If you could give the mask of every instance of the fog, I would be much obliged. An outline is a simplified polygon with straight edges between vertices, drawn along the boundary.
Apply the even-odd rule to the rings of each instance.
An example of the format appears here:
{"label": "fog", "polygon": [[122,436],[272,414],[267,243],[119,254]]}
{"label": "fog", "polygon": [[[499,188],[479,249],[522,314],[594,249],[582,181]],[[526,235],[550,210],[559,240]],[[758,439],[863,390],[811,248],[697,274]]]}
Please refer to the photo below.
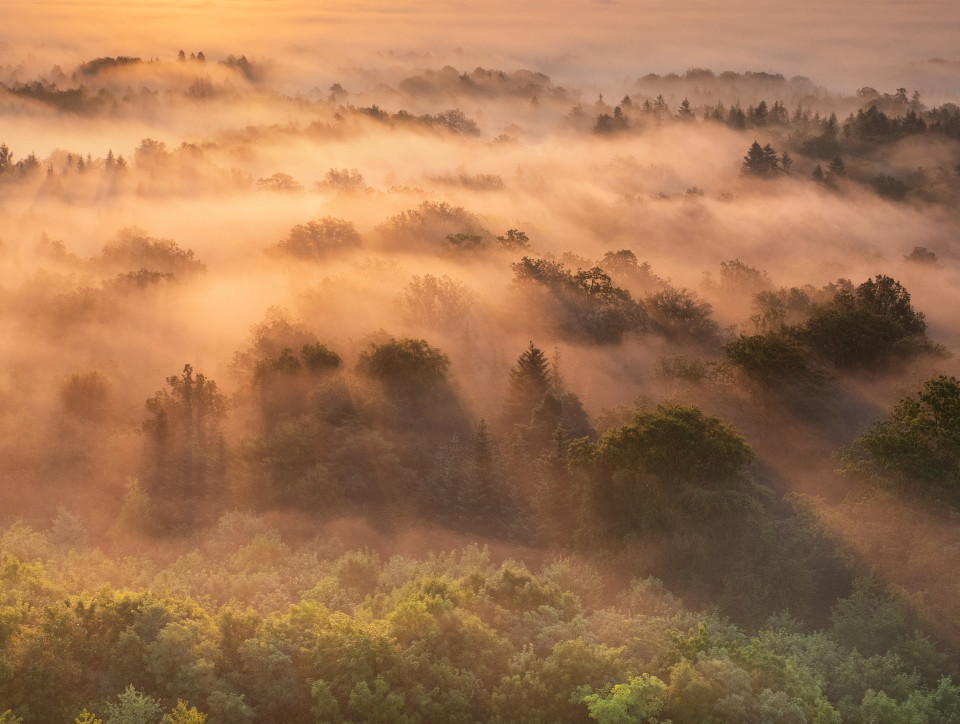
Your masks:
{"label": "fog", "polygon": [[[957,653],[960,615],[944,576],[958,536],[951,489],[921,494],[853,458],[857,442],[930,378],[960,374],[960,108],[960,13],[955,2],[730,3],[528,2],[386,4],[216,1],[200,3],[8,2],[0,34],[0,289],[0,526],[48,528],[61,505],[75,514],[109,555],[182,553],[233,510],[263,516],[294,546],[334,536],[354,547],[420,556],[481,541],[502,557],[543,563],[552,551],[582,555],[612,580],[658,576],[688,601],[753,626],[791,608],[786,583],[771,582],[768,611],[728,583],[753,565],[738,557],[752,542],[720,541],[716,571],[704,560],[714,526],[753,532],[802,520],[807,535],[836,547],[817,572],[803,622],[819,627],[859,575],[901,587],[927,634]],[[720,417],[750,443],[724,513],[697,519],[700,502],[618,524],[603,518],[618,507],[599,481],[607,435],[673,406]],[[867,288],[881,275],[909,293],[896,310],[910,334],[865,327]],[[786,343],[788,359],[737,357],[738,341]],[[636,498],[655,500],[667,473],[636,473]],[[533,348],[544,354],[536,396],[519,383]],[[815,324],[853,310],[858,324],[819,335]],[[909,556],[910,530],[925,526],[920,567]],[[748,496],[764,519],[725,517]],[[177,423],[194,393],[207,418]],[[471,495],[499,500],[470,515]]]}
{"label": "fog", "polygon": [[[770,126],[741,130],[699,118],[688,124],[643,113],[640,104],[663,93],[669,118],[688,95],[699,117],[718,101],[726,107],[778,101],[824,118],[862,106],[862,99],[830,90],[845,86],[842,77],[816,64],[824,39],[803,19],[779,15],[780,26],[802,35],[789,41],[777,30],[778,45],[795,49],[819,40],[791,66],[753,32],[775,8],[763,3],[725,15],[718,47],[695,40],[720,10],[697,6],[678,16],[611,4],[581,5],[544,17],[518,50],[486,23],[516,24],[534,12],[530,7],[448,10],[359,8],[320,12],[289,4],[231,9],[214,3],[203,6],[109,6],[80,22],[87,5],[14,5],[12,27],[37,28],[44,17],[43,41],[26,30],[5,41],[8,88],[38,80],[62,91],[83,86],[78,99],[4,92],[4,137],[15,162],[36,153],[39,171],[8,180],[3,199],[4,287],[6,393],[21,404],[65,375],[110,364],[123,381],[122,398],[131,410],[186,361],[224,381],[231,359],[269,308],[279,308],[352,361],[372,332],[424,336],[454,358],[452,373],[475,418],[495,417],[511,361],[532,337],[545,349],[560,348],[568,376],[592,414],[656,391],[650,369],[667,350],[654,338],[594,349],[526,306],[514,291],[510,265],[521,253],[452,253],[442,247],[446,235],[468,230],[489,243],[509,229],[522,229],[531,240],[527,255],[560,259],[573,271],[592,267],[606,253],[628,248],[662,280],[705,298],[721,328],[749,333],[750,294],[720,295],[703,280],[734,258],[765,272],[773,286],[822,286],[841,277],[859,281],[881,272],[901,279],[930,323],[931,337],[949,348],[956,342],[956,215],[947,203],[890,203],[861,182],[825,189],[808,181],[817,160],[798,155],[790,176],[759,183],[741,174],[743,154],[754,139],[787,148],[789,130]],[[112,274],[150,267],[144,258],[106,269],[96,261],[104,248],[124,235],[173,242],[206,265],[197,275],[166,268],[177,280],[125,298],[103,287]],[[403,316],[398,299],[414,275],[447,276],[470,292],[469,334]],[[896,142],[877,154],[849,159],[848,178],[953,166],[959,154],[956,140],[929,134]],[[346,220],[359,235],[356,247],[306,260],[275,251],[293,227],[324,217]],[[924,52],[932,54],[938,35],[912,26],[895,12],[871,12],[845,52],[883,53],[888,61],[918,61],[908,42],[889,54],[883,33],[924,39]],[[451,24],[464,31],[461,50],[411,54],[376,34],[388,15],[405,44],[425,48]],[[593,132],[594,119],[631,93],[630,132],[606,135]],[[162,49],[138,35],[145,19],[169,29],[173,45]],[[903,259],[916,245],[935,250],[941,266],[921,269]],[[403,220],[423,205],[455,210],[454,216]],[[581,13],[590,43],[570,45],[574,14]],[[224,22],[219,42],[201,43],[202,27],[215,20]],[[340,56],[336,43],[359,27],[372,28]],[[206,61],[174,58],[179,45],[205,50]],[[105,52],[144,59],[138,62],[88,63]],[[628,41],[627,17],[640,24],[645,42]],[[466,126],[438,120],[447,109],[459,109]],[[120,173],[104,166],[107,152],[127,162]],[[634,64],[612,50],[639,44]],[[786,77],[736,72],[737,68],[785,71]],[[954,92],[947,81],[931,91],[936,98]],[[789,81],[790,74],[817,70],[821,76]],[[352,185],[329,174],[353,169]],[[708,75],[683,71],[695,65],[714,66]],[[718,57],[688,55],[708,44]],[[108,15],[116,25],[84,26]],[[308,29],[325,28],[307,48]],[[724,44],[737,45],[739,54],[723,55]],[[249,43],[246,66],[234,62]],[[694,34],[675,49],[668,40]],[[849,3],[841,13],[865,11]]]}

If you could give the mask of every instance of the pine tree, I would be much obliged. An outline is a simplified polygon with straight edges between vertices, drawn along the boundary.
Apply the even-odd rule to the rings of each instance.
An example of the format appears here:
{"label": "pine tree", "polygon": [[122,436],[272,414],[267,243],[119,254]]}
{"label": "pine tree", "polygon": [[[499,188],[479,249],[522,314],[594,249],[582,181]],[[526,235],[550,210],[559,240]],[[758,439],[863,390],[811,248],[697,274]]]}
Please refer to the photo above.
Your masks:
{"label": "pine tree", "polygon": [[755,140],[744,158],[741,171],[746,175],[762,177],[771,177],[781,170],[779,157],[775,149],[769,143],[762,147]]}
{"label": "pine tree", "polygon": [[510,374],[511,383],[515,388],[535,391],[538,396],[546,392],[549,387],[549,363],[543,352],[531,341],[528,348],[519,357],[515,366],[511,369]]}
{"label": "pine tree", "polygon": [[475,438],[472,452],[473,462],[479,472],[488,474],[491,469],[493,461],[493,443],[485,419],[481,418],[477,426]]}
{"label": "pine tree", "polygon": [[730,108],[726,121],[727,125],[733,128],[744,128],[746,124],[746,117],[742,108],[738,105]]}
{"label": "pine tree", "polygon": [[749,117],[752,123],[755,125],[761,126],[766,124],[768,115],[768,107],[765,101],[761,100],[757,106],[749,109]]}
{"label": "pine tree", "polygon": [[503,411],[503,420],[506,425],[520,424],[525,425],[529,423],[533,410],[551,387],[549,363],[543,352],[531,341],[528,348],[520,355],[514,367],[510,369],[508,390]]}
{"label": "pine tree", "polygon": [[783,152],[780,157],[780,167],[784,173],[789,173],[791,167],[793,163],[792,157],[787,152]]}
{"label": "pine tree", "polygon": [[845,174],[845,165],[840,156],[835,156],[828,166],[828,177],[843,177]]}

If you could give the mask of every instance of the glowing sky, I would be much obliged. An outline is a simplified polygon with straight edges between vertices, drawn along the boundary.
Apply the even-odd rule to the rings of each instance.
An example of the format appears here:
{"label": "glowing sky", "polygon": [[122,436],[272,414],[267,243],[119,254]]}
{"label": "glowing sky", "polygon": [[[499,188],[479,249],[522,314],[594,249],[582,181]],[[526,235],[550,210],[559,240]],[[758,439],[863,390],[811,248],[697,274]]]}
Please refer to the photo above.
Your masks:
{"label": "glowing sky", "polygon": [[[960,95],[960,4],[953,0],[815,0],[806,3],[783,0],[695,0],[686,2],[594,0],[455,2],[305,2],[294,0],[251,2],[220,0],[140,3],[13,0],[4,4],[4,26],[0,33],[0,62],[15,63],[28,53],[45,58],[127,54],[168,56],[181,47],[278,59],[359,63],[390,54],[418,53],[463,67],[476,62],[533,66],[577,80],[615,73],[625,77],[704,66],[720,70],[768,70],[788,75],[805,74],[826,85],[848,90],[869,83],[945,84]],[[939,57],[956,63],[918,71],[913,64]]]}

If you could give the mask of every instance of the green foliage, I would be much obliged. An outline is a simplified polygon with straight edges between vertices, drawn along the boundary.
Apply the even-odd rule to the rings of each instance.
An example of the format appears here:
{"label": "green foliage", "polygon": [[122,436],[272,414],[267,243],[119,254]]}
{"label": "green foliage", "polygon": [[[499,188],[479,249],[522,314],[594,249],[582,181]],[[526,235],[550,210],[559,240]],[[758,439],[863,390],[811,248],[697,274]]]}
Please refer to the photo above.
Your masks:
{"label": "green foliage", "polygon": [[153,535],[159,533],[161,529],[161,522],[157,506],[146,491],[144,491],[137,479],[130,479],[126,485],[120,509],[111,532],[116,537],[128,535]]}
{"label": "green foliage", "polygon": [[637,411],[631,424],[607,430],[596,443],[578,439],[570,447],[570,465],[587,472],[590,481],[585,498],[594,525],[614,535],[678,525],[685,519],[688,523],[751,513],[757,505],[757,493],[745,473],[754,456],[748,444],[732,427],[694,407],[660,405],[653,411]]}
{"label": "green foliage", "polygon": [[888,276],[878,275],[851,290],[840,288],[830,303],[814,306],[809,318],[799,329],[800,338],[830,363],[840,369],[848,370],[859,369],[878,370],[896,360],[908,359],[922,353],[943,354],[941,350],[926,338],[924,314],[913,309],[909,293],[900,283]]}
{"label": "green foliage", "polygon": [[[94,596],[68,594],[66,586],[76,586],[76,567],[90,552],[56,553],[47,567],[21,564],[6,553],[0,568],[3,596],[0,600],[0,699],[10,708],[4,721],[34,724],[65,720],[94,724],[100,720],[84,707],[101,700],[102,722],[201,724],[204,720],[252,723],[256,721],[611,721],[820,722],[892,720],[906,712],[934,723],[952,721],[960,708],[960,688],[944,674],[948,664],[935,647],[912,633],[897,599],[875,585],[862,584],[836,605],[830,630],[811,633],[781,615],[752,637],[710,615],[688,613],[655,581],[636,581],[615,596],[590,564],[569,559],[554,562],[537,575],[515,560],[494,566],[487,552],[474,549],[417,560],[398,556],[384,563],[374,553],[354,551],[339,557],[314,546],[298,551],[288,548],[258,520],[236,514],[224,518],[201,549],[151,576],[138,567],[137,578],[153,588],[177,589],[177,595],[129,594],[104,587]],[[206,584],[225,567],[231,580],[263,573],[259,588],[217,594],[248,599],[260,609],[216,602]],[[265,599],[264,589],[299,576],[280,598]],[[205,715],[186,701],[205,701]],[[319,602],[322,597],[338,606],[333,612]]]}
{"label": "green foliage", "polygon": [[[893,409],[888,419],[874,424],[856,440],[846,456],[847,469],[854,470],[869,461],[882,475],[906,485],[923,494],[948,494],[952,500],[956,500],[960,481],[960,382],[955,378],[941,375],[926,380],[917,395],[905,395]],[[914,483],[922,483],[922,488]]]}
{"label": "green foliage", "polygon": [[161,724],[163,713],[161,706],[155,698],[145,693],[139,692],[130,684],[124,691],[116,696],[116,700],[107,704],[107,714],[103,724]]}
{"label": "green foliage", "polygon": [[599,694],[588,694],[582,699],[587,705],[591,718],[602,724],[630,724],[636,722],[646,722],[656,724],[661,721],[658,717],[664,706],[666,684],[655,676],[643,675],[631,678],[627,683],[614,685],[605,697]]}
{"label": "green foliage", "polygon": [[204,724],[208,718],[206,714],[201,713],[194,707],[187,708],[187,704],[183,700],[178,700],[176,707],[168,713],[164,715],[163,724]]}
{"label": "green foliage", "polygon": [[339,704],[332,692],[329,684],[322,680],[317,680],[312,684],[311,693],[313,704],[311,711],[314,716],[317,723],[328,722],[331,724],[340,720],[340,709]]}
{"label": "green foliage", "polygon": [[798,391],[802,390],[808,394],[812,391],[809,385],[803,384],[816,380],[818,376],[808,362],[805,349],[794,339],[781,331],[747,336],[742,335],[724,346],[724,352],[731,363],[743,372],[748,379],[758,384],[765,392],[775,390],[779,392]]}
{"label": "green foliage", "polygon": [[851,649],[855,649],[867,657],[879,654],[887,650],[892,642],[906,636],[908,630],[903,612],[890,597],[882,594],[875,582],[862,579],[857,582],[853,591],[849,597],[838,601],[832,612],[833,629],[832,636],[841,645]]}
{"label": "green foliage", "polygon": [[[219,390],[216,383],[201,373],[194,376],[193,366],[186,364],[181,375],[166,378],[169,389],[160,389],[145,403],[150,417],[142,423],[150,444],[144,473],[150,494],[160,493],[169,500],[175,492],[181,503],[194,494],[205,493],[222,479],[224,459],[223,441],[220,424],[227,412],[227,399]],[[166,517],[175,517],[171,511],[163,511]]]}
{"label": "green foliage", "polygon": [[638,411],[630,425],[607,431],[594,446],[581,445],[578,453],[577,464],[591,460],[600,470],[643,469],[666,482],[677,484],[684,482],[720,483],[736,479],[753,459],[753,453],[745,440],[728,425],[715,417],[705,415],[699,408],[674,405],[660,405],[653,411]]}
{"label": "green foliage", "polygon": [[527,349],[519,356],[515,365],[511,368],[508,388],[501,412],[501,423],[508,428],[512,427],[520,431],[526,441],[532,448],[540,450],[558,435],[565,440],[574,437],[594,434],[587,415],[578,396],[566,390],[559,372],[559,350],[552,365],[548,362],[545,354],[531,341]]}
{"label": "green foliage", "polygon": [[402,693],[391,691],[389,685],[382,676],[377,676],[373,681],[372,688],[367,681],[359,681],[350,693],[349,702],[349,707],[361,721],[379,724],[386,724],[408,721],[403,715],[404,703],[404,697]]}

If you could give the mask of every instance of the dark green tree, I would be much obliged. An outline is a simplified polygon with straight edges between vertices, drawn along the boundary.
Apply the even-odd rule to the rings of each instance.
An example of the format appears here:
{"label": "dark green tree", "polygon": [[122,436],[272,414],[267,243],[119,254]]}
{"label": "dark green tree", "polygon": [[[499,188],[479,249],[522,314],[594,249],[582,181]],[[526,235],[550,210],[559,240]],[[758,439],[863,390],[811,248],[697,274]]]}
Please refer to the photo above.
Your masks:
{"label": "dark green tree", "polygon": [[531,341],[529,347],[520,355],[515,366],[511,368],[508,388],[501,412],[501,423],[506,430],[519,426],[528,444],[537,450],[547,447],[558,430],[567,438],[593,434],[593,430],[579,397],[565,388],[555,365],[552,369],[546,355]]}
{"label": "dark green tree", "polygon": [[402,338],[391,338],[381,343],[371,343],[370,349],[360,352],[357,363],[357,369],[362,375],[382,381],[391,388],[399,391],[406,389],[420,389],[444,379],[450,364],[449,358],[440,350],[431,346],[425,339]]}
{"label": "dark green tree", "polygon": [[934,494],[948,493],[955,505],[960,499],[960,382],[954,377],[941,375],[926,380],[918,394],[904,396],[893,409],[888,419],[875,424],[856,440],[848,455],[848,463],[868,462],[887,478],[906,484],[921,493]]}
{"label": "dark green tree", "polygon": [[879,275],[852,289],[842,288],[837,290],[832,301],[826,304],[813,306],[809,319],[797,329],[800,340],[806,343],[828,362],[839,369],[879,369],[898,359],[908,359],[922,353],[942,355],[944,350],[929,341],[925,334],[926,326],[923,313],[913,309],[908,291],[892,277]]}
{"label": "dark green tree", "polygon": [[694,407],[661,404],[654,410],[639,410],[629,425],[608,429],[595,444],[583,438],[570,445],[570,466],[586,471],[589,482],[584,497],[588,523],[617,536],[690,524],[699,521],[742,515],[757,510],[757,493],[745,470],[755,457],[748,444],[732,427]]}
{"label": "dark green tree", "polygon": [[214,382],[201,373],[194,375],[193,367],[187,363],[180,375],[167,377],[167,389],[158,390],[146,403],[149,418],[142,424],[149,444],[145,460],[148,492],[161,504],[172,503],[176,508],[185,507],[190,498],[214,492],[223,479],[225,460],[225,445],[220,425],[227,412],[227,401]]}
{"label": "dark green tree", "polygon": [[743,161],[742,174],[762,178],[770,178],[778,174],[782,169],[779,156],[769,143],[762,147],[758,142],[754,141]]}
{"label": "dark green tree", "polygon": [[396,410],[397,418],[383,421],[400,427],[404,433],[420,432],[420,440],[410,447],[421,448],[432,438],[435,442],[449,438],[453,432],[464,438],[469,433],[470,425],[458,398],[446,377],[451,363],[446,354],[429,344],[427,340],[403,337],[371,343],[370,348],[361,352],[355,368],[360,375],[378,383]]}
{"label": "dark green tree", "polygon": [[803,347],[793,339],[779,332],[747,336],[743,335],[723,346],[729,360],[743,371],[747,377],[770,389],[793,380],[806,379],[812,374]]}
{"label": "dark green tree", "polygon": [[788,152],[784,151],[781,155],[779,161],[781,170],[785,173],[789,174],[791,168],[793,164],[793,160]]}
{"label": "dark green tree", "polygon": [[846,169],[845,164],[840,156],[838,154],[830,161],[827,172],[826,177],[828,181],[844,177],[846,174]]}
{"label": "dark green tree", "polygon": [[871,184],[876,193],[882,197],[897,201],[901,201],[906,198],[909,188],[904,182],[892,176],[880,173],[872,180]]}
{"label": "dark green tree", "polygon": [[525,424],[529,423],[531,413],[542,398],[551,389],[549,362],[545,354],[531,341],[528,347],[518,358],[516,364],[510,369],[508,389],[502,415],[507,424]]}
{"label": "dark green tree", "polygon": [[278,355],[264,358],[257,362],[253,374],[253,385],[259,400],[261,417],[265,430],[269,430],[283,420],[295,419],[303,415],[309,408],[310,396],[313,389],[341,366],[342,361],[338,354],[319,342],[303,344],[298,355],[289,347],[282,348]]}

